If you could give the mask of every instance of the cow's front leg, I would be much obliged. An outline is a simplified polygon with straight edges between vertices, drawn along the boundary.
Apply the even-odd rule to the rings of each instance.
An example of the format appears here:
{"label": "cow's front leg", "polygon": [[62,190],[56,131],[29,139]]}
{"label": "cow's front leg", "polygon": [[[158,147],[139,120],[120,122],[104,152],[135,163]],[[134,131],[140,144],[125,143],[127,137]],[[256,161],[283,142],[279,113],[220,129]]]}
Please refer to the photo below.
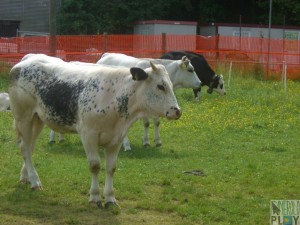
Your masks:
{"label": "cow's front leg", "polygon": [[196,101],[200,101],[201,99],[201,85],[199,88],[195,89],[193,89],[194,94],[195,98]]}
{"label": "cow's front leg", "polygon": [[118,148],[111,149],[107,149],[106,152],[106,175],[104,191],[105,202],[105,206],[106,208],[110,206],[111,205],[117,205],[117,202],[114,195],[113,184],[113,178],[116,168],[116,163],[118,155],[119,150],[121,146],[116,147]]}
{"label": "cow's front leg", "polygon": [[155,118],[153,119],[154,123],[154,133],[155,131],[154,135],[154,139],[156,146],[157,147],[161,146],[162,143],[161,142],[159,130],[160,120],[159,118]]}
{"label": "cow's front leg", "polygon": [[143,144],[144,146],[148,146],[150,145],[149,136],[149,129],[150,123],[148,118],[143,118],[144,130]]}
{"label": "cow's front leg", "polygon": [[87,157],[89,165],[89,168],[92,175],[91,180],[91,185],[89,193],[90,197],[89,198],[89,202],[91,203],[95,203],[100,208],[102,208],[102,205],[100,197],[100,189],[98,179],[98,175],[100,171],[100,158],[98,152],[98,135],[95,134],[91,132],[88,133],[82,134],[81,133],[81,137],[83,144]]}
{"label": "cow's front leg", "polygon": [[197,95],[195,99],[197,101],[201,101],[201,92],[199,92],[201,91],[197,92]]}

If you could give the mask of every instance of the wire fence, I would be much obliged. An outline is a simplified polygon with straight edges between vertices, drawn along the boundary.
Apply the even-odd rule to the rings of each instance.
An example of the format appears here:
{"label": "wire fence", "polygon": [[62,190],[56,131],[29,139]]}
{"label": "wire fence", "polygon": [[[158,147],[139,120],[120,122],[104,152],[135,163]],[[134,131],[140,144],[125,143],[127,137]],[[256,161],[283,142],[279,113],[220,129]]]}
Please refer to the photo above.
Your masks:
{"label": "wire fence", "polygon": [[0,38],[0,68],[6,64],[11,66],[18,62],[25,54],[32,53],[41,53],[58,57],[66,61],[79,61],[95,63],[101,56],[105,52],[119,52],[138,57],[158,58],[165,52],[176,50],[184,50],[193,51],[203,55],[214,68],[217,63],[233,64],[238,67],[249,68],[254,71],[258,66],[262,68],[266,76],[280,76],[284,68],[286,71],[286,75],[288,79],[300,79],[300,40],[271,39],[251,37],[240,37],[214,36],[208,37],[196,35],[114,35],[101,34],[103,35],[91,35],[57,36],[53,37],[47,36],[17,37],[13,38]]}

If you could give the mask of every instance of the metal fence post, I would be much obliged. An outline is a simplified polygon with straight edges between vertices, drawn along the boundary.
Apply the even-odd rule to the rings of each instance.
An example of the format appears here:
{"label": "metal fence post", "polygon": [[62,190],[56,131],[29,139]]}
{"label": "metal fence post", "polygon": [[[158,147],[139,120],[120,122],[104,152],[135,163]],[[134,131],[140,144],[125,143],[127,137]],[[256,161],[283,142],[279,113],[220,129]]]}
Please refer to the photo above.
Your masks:
{"label": "metal fence post", "polygon": [[166,33],[162,33],[162,54],[166,53]]}

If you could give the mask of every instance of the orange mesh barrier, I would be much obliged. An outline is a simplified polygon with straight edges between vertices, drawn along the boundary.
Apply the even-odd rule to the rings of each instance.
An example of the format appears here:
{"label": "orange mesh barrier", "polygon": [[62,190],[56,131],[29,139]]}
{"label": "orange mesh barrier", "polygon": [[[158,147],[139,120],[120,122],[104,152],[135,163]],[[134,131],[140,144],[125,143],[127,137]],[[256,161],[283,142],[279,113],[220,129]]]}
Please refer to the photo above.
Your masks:
{"label": "orange mesh barrier", "polygon": [[104,35],[88,35],[58,36],[54,37],[55,42],[55,46],[51,45],[52,41],[49,36],[31,37],[0,38],[0,61],[13,65],[19,61],[26,53],[42,53],[50,55],[54,55],[67,61],[81,61],[95,63],[101,56],[105,52],[119,52],[138,57],[144,57],[157,58],[165,52],[176,50],[187,50],[196,52],[204,55],[209,62],[214,66],[216,62],[230,63],[231,62],[253,65],[258,63],[272,71],[281,73],[283,63],[287,64],[288,78],[300,79],[300,41],[272,39],[251,37],[239,37],[217,36],[207,37],[196,35]]}

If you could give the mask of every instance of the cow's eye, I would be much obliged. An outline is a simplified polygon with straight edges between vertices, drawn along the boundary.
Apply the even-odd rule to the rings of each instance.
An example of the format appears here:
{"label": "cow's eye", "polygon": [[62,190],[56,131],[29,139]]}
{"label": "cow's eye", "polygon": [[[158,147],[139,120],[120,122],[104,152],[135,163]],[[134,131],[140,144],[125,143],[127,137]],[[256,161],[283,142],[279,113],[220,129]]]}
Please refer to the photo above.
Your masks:
{"label": "cow's eye", "polygon": [[188,73],[189,72],[193,73],[195,71],[192,69],[188,69]]}
{"label": "cow's eye", "polygon": [[165,87],[162,85],[157,85],[158,89],[164,91],[165,91]]}

